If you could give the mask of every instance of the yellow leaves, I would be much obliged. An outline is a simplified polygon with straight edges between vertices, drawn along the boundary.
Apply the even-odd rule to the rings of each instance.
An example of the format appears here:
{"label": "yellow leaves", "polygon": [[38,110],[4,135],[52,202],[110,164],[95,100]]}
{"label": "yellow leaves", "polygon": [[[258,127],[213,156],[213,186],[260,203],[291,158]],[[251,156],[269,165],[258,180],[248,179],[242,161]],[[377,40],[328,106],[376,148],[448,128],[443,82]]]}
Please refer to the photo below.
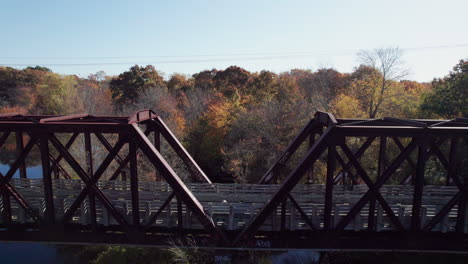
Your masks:
{"label": "yellow leaves", "polygon": [[338,96],[333,104],[333,113],[336,117],[343,118],[365,118],[367,117],[365,112],[361,109],[360,102],[356,98],[343,94],[342,94]]}
{"label": "yellow leaves", "polygon": [[206,120],[208,120],[210,125],[214,128],[221,130],[223,135],[225,134],[229,125],[233,119],[233,104],[221,96],[218,95],[208,107],[206,112],[204,116]]}
{"label": "yellow leaves", "polygon": [[369,75],[371,76],[366,76],[366,78],[353,80],[350,87],[352,92],[355,96],[357,98],[363,98],[363,99],[367,98],[367,100],[376,100],[381,94],[382,93],[380,80],[380,76],[379,76]]}
{"label": "yellow leaves", "polygon": [[172,118],[177,128],[177,131],[181,131],[179,133],[183,135],[184,133],[185,135],[186,126],[186,122],[185,118],[182,113],[178,112],[175,112]]}

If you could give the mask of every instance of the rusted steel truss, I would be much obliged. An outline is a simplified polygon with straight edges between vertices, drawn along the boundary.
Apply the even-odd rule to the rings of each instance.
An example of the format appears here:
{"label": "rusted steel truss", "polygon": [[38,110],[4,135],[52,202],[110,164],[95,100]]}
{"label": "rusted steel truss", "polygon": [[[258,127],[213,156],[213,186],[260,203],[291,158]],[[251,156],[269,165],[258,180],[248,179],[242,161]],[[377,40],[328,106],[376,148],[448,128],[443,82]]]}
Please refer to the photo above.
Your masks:
{"label": "rusted steel truss", "polygon": [[[304,182],[303,176],[314,177],[313,171],[314,163],[322,158],[326,164],[324,219],[322,228],[309,224],[310,232],[300,232],[303,243],[309,243],[313,237],[318,244],[323,243],[321,247],[332,240],[349,239],[349,231],[344,230],[362,210],[367,205],[368,215],[367,232],[361,232],[365,235],[374,234],[376,226],[376,205],[380,206],[392,224],[391,237],[399,233],[401,238],[411,235],[429,234],[436,225],[446,218],[453,207],[458,206],[455,233],[459,235],[459,246],[463,244],[464,250],[468,250],[464,228],[466,224],[466,206],[468,195],[468,179],[464,179],[467,168],[460,169],[454,165],[462,159],[466,159],[468,152],[465,146],[464,151],[457,151],[463,141],[468,145],[468,119],[460,118],[452,120],[408,120],[389,118],[370,120],[336,119],[330,113],[318,112],[293,141],[286,150],[261,179],[259,184],[280,183],[279,188],[259,212],[234,240],[235,245],[247,245],[256,239],[268,239],[280,241],[284,234],[266,236],[260,229],[270,215],[279,208],[284,208],[286,200],[292,198],[292,190],[300,181]],[[423,225],[422,202],[423,191],[425,184],[425,167],[431,157],[437,160],[446,171],[446,185],[455,185],[458,189],[457,194],[427,222]],[[407,175],[399,180],[400,184],[411,184],[413,188],[413,202],[411,210],[411,224],[405,228],[380,191],[381,187],[396,175],[396,171],[402,168],[404,161],[408,166]],[[336,184],[350,184],[349,188],[357,184],[364,184],[369,188],[365,193],[337,223],[332,220],[338,217],[332,212],[333,200],[333,191],[337,188]],[[310,147],[300,163],[287,175],[280,175],[292,155],[309,140]],[[360,159],[373,144],[374,152],[366,155],[373,155],[377,169],[372,178]],[[306,223],[311,221],[296,201],[290,200]],[[388,157],[389,140],[394,142],[399,154],[393,157]],[[422,248],[429,248],[421,242],[418,246]],[[360,248],[359,241],[355,241],[356,248]],[[354,142],[354,151],[350,146],[350,142]],[[444,152],[441,147],[449,150]]]}
{"label": "rusted steel truss", "polygon": [[[468,120],[461,118],[450,120],[405,120],[392,118],[374,119],[337,119],[328,113],[318,112],[291,143],[285,151],[261,179],[260,184],[278,184],[278,189],[241,230],[220,230],[200,202],[164,158],[161,152],[161,138],[175,152],[185,166],[192,181],[212,183],[160,118],[151,110],[142,110],[131,116],[91,116],[86,114],[63,116],[26,116],[15,114],[0,114],[0,147],[13,142],[16,155],[7,172],[0,175],[1,220],[0,240],[20,240],[58,242],[167,245],[168,240],[190,236],[198,245],[211,247],[353,249],[378,249],[468,251],[466,208],[468,197],[468,181],[463,178],[466,173],[456,165],[468,156]],[[140,215],[140,177],[138,164],[143,156],[156,170],[156,180],[164,180],[171,186],[171,192],[147,218]],[[424,219],[423,192],[427,184],[426,167],[435,161],[446,171],[443,184],[457,187],[457,193],[429,219]],[[42,168],[42,188],[44,211],[38,211],[10,181],[18,171],[19,179],[28,177],[26,163],[34,150],[39,151]],[[316,181],[320,175],[324,188],[323,219],[317,223],[292,192],[298,185]],[[382,189],[389,183],[411,186],[410,223],[403,223],[401,215],[397,214]],[[81,179],[81,188],[62,215],[56,213],[54,179]],[[125,217],[105,191],[108,185],[117,179],[130,182],[131,218]],[[334,198],[338,188],[352,188],[357,185],[366,187],[365,192],[340,215],[335,211]],[[173,228],[158,227],[154,225],[175,198],[177,203],[177,226]],[[286,226],[287,203],[297,212],[308,228],[307,230],[289,230]],[[445,233],[434,231],[435,227],[445,220],[456,207],[456,228]],[[202,225],[203,229],[192,229],[183,225],[183,204]],[[97,203],[107,211],[117,224],[112,226],[99,225]],[[268,231],[261,228],[273,213],[280,212],[280,229]],[[89,224],[81,225],[72,221],[84,204],[88,203]],[[366,230],[352,231],[349,227],[365,209],[367,217]],[[12,217],[12,205],[19,206],[31,221],[21,224]],[[306,143],[308,148],[300,162],[293,166],[290,173],[284,173],[293,155],[301,155],[299,150]],[[391,226],[390,230],[378,231],[378,215],[387,217]],[[96,147],[104,149],[108,152],[98,159],[93,158]],[[314,168],[320,164],[326,173],[318,174]],[[77,147],[84,153],[84,159],[78,154]],[[369,166],[369,156],[374,163]]]}
{"label": "rusted steel truss", "polygon": [[[158,236],[154,233],[164,233],[163,237],[170,237],[171,232],[179,238],[183,233],[183,220],[179,217],[177,230],[154,230],[152,224],[172,199],[177,199],[178,215],[182,215],[182,203],[197,218],[204,229],[199,235],[211,238],[212,243],[220,245],[228,242],[224,233],[218,228],[197,199],[186,186],[160,153],[161,138],[165,139],[170,148],[176,153],[186,166],[191,180],[212,183],[161,119],[152,110],[144,110],[127,117],[115,116],[91,116],[86,114],[63,116],[25,116],[17,114],[0,114],[0,147],[6,143],[9,137],[15,136],[17,156],[5,175],[0,173],[0,194],[2,198],[2,227],[8,231],[15,230],[19,231],[29,228],[40,233],[49,232],[52,237],[54,232],[60,232],[64,234],[62,242],[74,242],[81,232],[92,231],[97,235],[107,236],[109,232],[105,227],[97,225],[96,203],[99,201],[119,226],[112,226],[112,232],[123,233],[132,244],[144,240],[145,236]],[[147,223],[139,214],[139,181],[137,157],[144,155],[154,167],[157,172],[158,179],[164,179],[172,189],[172,193]],[[28,156],[36,145],[39,150],[42,169],[44,212],[33,207],[10,182],[16,172],[20,172],[20,178],[28,177],[25,167]],[[113,160],[117,163],[117,169],[106,180],[114,180],[119,177],[130,182],[131,205],[132,205],[131,219],[126,218],[116,207],[112,200],[103,191],[104,186],[99,187],[98,183],[108,171]],[[64,212],[63,216],[58,216],[55,209],[53,179],[69,179],[73,176],[82,180],[82,189],[68,208]],[[10,198],[14,199],[34,222],[26,225],[16,222],[12,218]],[[90,226],[79,226],[71,221],[86,199],[89,203]],[[109,152],[98,162],[93,156],[93,146],[101,146]],[[83,147],[75,143],[80,136],[84,139],[84,149],[80,151],[71,151],[71,147]],[[85,153],[84,163],[76,156]],[[154,134],[154,143],[149,138],[150,134]]]}

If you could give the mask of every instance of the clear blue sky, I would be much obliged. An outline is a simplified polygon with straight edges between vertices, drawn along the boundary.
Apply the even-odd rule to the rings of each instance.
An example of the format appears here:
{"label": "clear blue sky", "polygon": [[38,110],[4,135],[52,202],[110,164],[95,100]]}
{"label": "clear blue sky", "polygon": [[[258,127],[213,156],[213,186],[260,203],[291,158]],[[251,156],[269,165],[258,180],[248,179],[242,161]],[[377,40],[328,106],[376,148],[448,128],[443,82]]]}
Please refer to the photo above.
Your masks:
{"label": "clear blue sky", "polygon": [[25,64],[49,66],[54,72],[84,76],[102,70],[111,76],[125,71],[133,64],[152,64],[167,77],[176,72],[191,74],[202,70],[214,68],[222,69],[232,65],[238,65],[251,71],[270,70],[278,72],[296,68],[316,69],[320,67],[333,67],[342,72],[350,72],[358,63],[355,50],[392,46],[403,48],[431,47],[448,45],[452,48],[415,49],[406,51],[404,58],[412,74],[407,78],[422,81],[429,81],[434,77],[443,77],[461,58],[468,58],[468,0],[443,0],[341,1],[265,1],[245,0],[227,1],[218,0],[208,1],[98,1],[0,0],[0,65],[12,65],[20,69]]}

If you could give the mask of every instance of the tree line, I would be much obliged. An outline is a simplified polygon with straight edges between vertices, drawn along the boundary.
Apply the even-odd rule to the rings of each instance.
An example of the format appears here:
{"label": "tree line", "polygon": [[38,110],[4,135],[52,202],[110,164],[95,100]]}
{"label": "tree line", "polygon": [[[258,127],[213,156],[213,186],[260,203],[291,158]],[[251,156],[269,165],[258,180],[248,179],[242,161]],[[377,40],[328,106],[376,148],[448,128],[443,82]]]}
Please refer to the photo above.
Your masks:
{"label": "tree line", "polygon": [[407,72],[402,63],[402,52],[395,47],[362,52],[358,55],[361,62],[349,73],[343,73],[331,68],[322,68],[315,70],[293,69],[279,74],[269,71],[251,72],[234,65],[223,70],[214,69],[202,71],[192,75],[175,73],[167,78],[153,66],[134,66],[117,76],[108,76],[102,71],[84,78],[71,75],[60,75],[44,67],[29,67],[21,70],[8,67],[0,67],[0,113],[17,112],[24,114],[68,114],[85,112],[92,115],[109,114],[129,114],[138,109],[152,109],[159,114],[181,140],[207,174],[215,181],[230,179],[239,182],[256,182],[274,161],[295,135],[317,111],[328,111],[341,118],[379,118],[387,116],[403,118],[441,118],[468,117],[468,60],[462,60],[443,78],[427,83],[405,80]]}

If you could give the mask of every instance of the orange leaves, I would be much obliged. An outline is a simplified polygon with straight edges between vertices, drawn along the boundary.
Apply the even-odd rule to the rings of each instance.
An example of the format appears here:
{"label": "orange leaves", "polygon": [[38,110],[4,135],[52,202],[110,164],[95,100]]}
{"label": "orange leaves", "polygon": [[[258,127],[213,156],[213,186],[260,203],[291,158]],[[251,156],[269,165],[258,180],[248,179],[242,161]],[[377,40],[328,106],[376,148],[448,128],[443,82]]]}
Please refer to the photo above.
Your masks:
{"label": "orange leaves", "polygon": [[232,107],[228,101],[223,98],[219,96],[220,97],[214,98],[215,102],[211,103],[208,108],[205,114],[205,118],[210,121],[210,124],[213,128],[222,130],[224,134],[227,130],[227,127],[230,123],[232,119],[231,111]]}
{"label": "orange leaves", "polygon": [[27,113],[27,109],[24,108],[19,106],[5,106],[0,108],[0,113],[12,113],[25,114]]}

